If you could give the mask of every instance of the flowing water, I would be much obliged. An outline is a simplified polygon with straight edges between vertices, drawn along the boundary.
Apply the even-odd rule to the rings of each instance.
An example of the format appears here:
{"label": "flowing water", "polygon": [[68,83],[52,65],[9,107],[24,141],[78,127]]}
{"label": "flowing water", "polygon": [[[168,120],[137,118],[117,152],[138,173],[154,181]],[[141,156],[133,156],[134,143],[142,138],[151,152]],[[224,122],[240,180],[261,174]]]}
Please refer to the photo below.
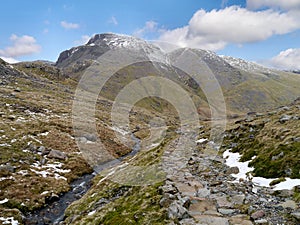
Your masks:
{"label": "flowing water", "polygon": [[133,135],[131,137],[135,144],[134,145],[131,152],[126,155],[119,158],[106,163],[100,165],[93,169],[97,172],[91,174],[87,174],[81,177],[75,181],[71,183],[71,190],[63,194],[56,199],[49,199],[48,203],[45,207],[34,212],[29,213],[26,215],[25,224],[30,225],[58,224],[64,220],[64,213],[67,207],[73,202],[81,198],[90,188],[92,184],[92,180],[97,173],[107,168],[114,166],[118,164],[125,158],[129,156],[134,156],[140,149],[140,140]]}

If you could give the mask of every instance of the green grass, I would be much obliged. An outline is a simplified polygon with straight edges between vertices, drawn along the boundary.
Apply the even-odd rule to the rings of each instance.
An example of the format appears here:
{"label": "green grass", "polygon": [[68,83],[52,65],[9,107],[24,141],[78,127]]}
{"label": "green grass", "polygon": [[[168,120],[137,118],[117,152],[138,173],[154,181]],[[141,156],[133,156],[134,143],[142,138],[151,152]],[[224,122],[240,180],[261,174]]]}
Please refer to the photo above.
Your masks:
{"label": "green grass", "polygon": [[228,133],[224,140],[224,146],[228,147],[232,143],[237,143],[236,147],[232,148],[232,152],[239,152],[242,156],[241,161],[250,161],[249,166],[254,168],[253,175],[268,178],[278,178],[283,177],[300,178],[300,165],[299,161],[300,149],[300,143],[294,141],[294,137],[299,137],[300,129],[300,120],[291,120],[284,123],[279,122],[280,117],[285,114],[292,115],[298,115],[298,109],[296,105],[289,105],[290,109],[287,111],[279,111],[271,114],[256,118],[254,117],[252,121],[243,120],[238,122],[226,132]]}

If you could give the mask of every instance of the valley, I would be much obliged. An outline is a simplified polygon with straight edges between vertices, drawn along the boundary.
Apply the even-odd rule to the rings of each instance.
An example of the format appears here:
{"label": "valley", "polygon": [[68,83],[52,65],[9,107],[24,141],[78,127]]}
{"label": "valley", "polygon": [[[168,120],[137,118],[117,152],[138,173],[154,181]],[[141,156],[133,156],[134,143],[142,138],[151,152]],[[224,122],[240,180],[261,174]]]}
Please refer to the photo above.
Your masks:
{"label": "valley", "polygon": [[[196,49],[180,49],[170,52],[165,52],[157,46],[137,38],[109,33],[95,35],[84,45],[74,47],[61,53],[56,63],[39,61],[10,64],[0,60],[0,150],[0,223],[5,224],[193,224],[245,225],[256,224],[282,224],[291,225],[300,223],[300,90],[300,74],[266,68],[243,60],[225,56],[219,56],[214,52]],[[193,67],[193,61],[186,60],[181,68],[181,60],[189,54],[199,61],[199,67]],[[222,99],[213,99],[222,92],[227,115],[222,115]],[[219,86],[214,86],[206,73],[213,75]],[[198,72],[199,83],[187,68]],[[151,90],[149,77],[158,81]],[[118,55],[114,61],[109,61],[115,51]],[[111,112],[117,108],[116,114],[117,124]],[[166,92],[163,84],[171,84]],[[129,64],[131,58],[139,60]],[[194,104],[191,109],[188,99]],[[287,181],[291,181],[289,185],[282,185]],[[118,99],[125,100],[118,105]],[[171,83],[163,83],[163,78]]]}

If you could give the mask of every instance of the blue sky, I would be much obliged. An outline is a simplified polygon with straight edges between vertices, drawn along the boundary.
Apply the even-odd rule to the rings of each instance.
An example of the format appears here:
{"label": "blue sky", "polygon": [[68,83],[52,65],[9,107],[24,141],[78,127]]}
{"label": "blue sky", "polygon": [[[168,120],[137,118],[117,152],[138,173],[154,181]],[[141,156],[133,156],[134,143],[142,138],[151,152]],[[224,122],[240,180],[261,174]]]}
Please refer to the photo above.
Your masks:
{"label": "blue sky", "polygon": [[129,0],[125,1],[119,0],[111,0],[107,1],[93,0],[86,1],[80,0],[45,0],[41,1],[29,0],[25,1],[12,0],[2,2],[0,18],[1,29],[0,44],[0,57],[9,61],[24,61],[41,59],[45,60],[56,61],[60,52],[71,47],[82,44],[95,33],[111,32],[137,36],[149,40],[155,39],[170,42],[185,47],[203,48],[215,51],[219,54],[228,55],[262,63],[284,69],[300,69],[300,19],[300,0],[249,0],[245,1],[215,0],[210,1],[200,0],[187,0],[183,1],[171,0],[156,0],[146,1]]}

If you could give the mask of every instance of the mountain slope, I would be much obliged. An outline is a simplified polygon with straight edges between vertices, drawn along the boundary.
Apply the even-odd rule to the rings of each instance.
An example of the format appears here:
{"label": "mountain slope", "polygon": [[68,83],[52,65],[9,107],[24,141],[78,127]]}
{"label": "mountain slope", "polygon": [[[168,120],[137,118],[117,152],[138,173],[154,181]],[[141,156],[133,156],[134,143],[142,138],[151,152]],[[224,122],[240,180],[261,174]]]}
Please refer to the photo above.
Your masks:
{"label": "mountain slope", "polygon": [[[300,95],[300,76],[294,73],[273,70],[239,59],[221,56],[209,51],[193,49],[179,49],[170,53],[166,53],[156,46],[137,38],[127,36],[112,34],[99,34],[90,39],[86,45],[75,47],[61,53],[56,63],[56,65],[64,71],[64,75],[78,79],[84,74],[85,70],[91,66],[100,56],[111,49],[127,49],[149,60],[149,62],[142,62],[137,65],[132,65],[122,69],[115,75],[115,79],[110,79],[110,88],[104,96],[113,100],[115,95],[127,84],[133,80],[145,76],[161,76],[166,77],[177,83],[191,94],[191,96],[200,112],[205,111],[209,111],[206,96],[196,82],[192,79],[190,75],[173,66],[174,60],[186,51],[192,51],[203,62],[207,65],[218,81],[222,89],[226,102],[228,114],[243,113],[253,111],[263,111],[286,104],[292,101]],[[150,59],[161,60],[161,65],[158,66]],[[198,76],[203,76],[202,71],[198,71]],[[114,93],[110,92],[114,89]]]}

